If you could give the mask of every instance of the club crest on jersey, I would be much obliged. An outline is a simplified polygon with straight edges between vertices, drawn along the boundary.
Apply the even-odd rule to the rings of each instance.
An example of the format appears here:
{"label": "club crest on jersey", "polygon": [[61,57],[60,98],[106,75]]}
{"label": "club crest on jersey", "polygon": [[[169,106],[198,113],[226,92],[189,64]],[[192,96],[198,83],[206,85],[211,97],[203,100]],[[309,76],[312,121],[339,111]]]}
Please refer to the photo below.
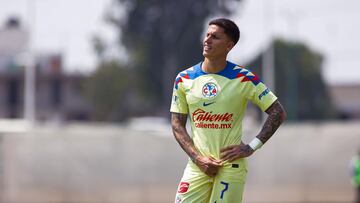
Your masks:
{"label": "club crest on jersey", "polygon": [[218,92],[218,88],[216,84],[211,82],[209,82],[204,85],[202,89],[202,93],[205,98],[212,98],[216,97]]}

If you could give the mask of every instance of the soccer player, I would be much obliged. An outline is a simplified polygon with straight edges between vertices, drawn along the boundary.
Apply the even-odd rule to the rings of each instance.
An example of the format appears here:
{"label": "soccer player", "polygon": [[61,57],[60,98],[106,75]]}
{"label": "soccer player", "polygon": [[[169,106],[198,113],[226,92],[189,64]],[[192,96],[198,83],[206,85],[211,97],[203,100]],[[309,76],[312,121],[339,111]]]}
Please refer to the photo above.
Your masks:
{"label": "soccer player", "polygon": [[[275,132],[284,120],[286,116],[285,111],[275,95],[267,88],[257,76],[250,71],[226,60],[228,53],[235,45],[239,39],[240,33],[236,24],[228,19],[221,18],[210,21],[203,43],[203,51],[204,61],[197,64],[179,73],[175,80],[171,108],[171,118],[173,133],[177,141],[189,157],[189,160],[178,188],[175,200],[176,203],[241,203],[247,169],[246,157],[251,155],[265,143]],[[242,133],[242,122],[248,100],[252,102],[268,114],[267,118],[261,130],[249,144],[245,144],[241,141]],[[186,123],[189,115],[192,131],[191,137],[186,130]]]}

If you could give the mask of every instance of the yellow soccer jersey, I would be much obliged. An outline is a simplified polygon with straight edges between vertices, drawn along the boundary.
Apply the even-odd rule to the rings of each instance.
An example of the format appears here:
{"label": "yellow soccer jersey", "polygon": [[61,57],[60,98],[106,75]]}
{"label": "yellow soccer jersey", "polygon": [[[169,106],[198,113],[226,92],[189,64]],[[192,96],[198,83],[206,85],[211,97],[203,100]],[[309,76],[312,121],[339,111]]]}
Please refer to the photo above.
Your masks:
{"label": "yellow soccer jersey", "polygon": [[204,73],[201,68],[202,62],[179,73],[176,78],[174,85],[171,107],[170,111],[176,113],[188,114],[190,118],[192,131],[192,137],[195,146],[202,155],[207,156],[212,156],[217,159],[220,159],[220,149],[230,145],[240,144],[242,135],[242,122],[246,107],[249,100],[265,111],[277,98],[260,80],[257,76],[245,68],[229,62],[223,70],[215,74]]}

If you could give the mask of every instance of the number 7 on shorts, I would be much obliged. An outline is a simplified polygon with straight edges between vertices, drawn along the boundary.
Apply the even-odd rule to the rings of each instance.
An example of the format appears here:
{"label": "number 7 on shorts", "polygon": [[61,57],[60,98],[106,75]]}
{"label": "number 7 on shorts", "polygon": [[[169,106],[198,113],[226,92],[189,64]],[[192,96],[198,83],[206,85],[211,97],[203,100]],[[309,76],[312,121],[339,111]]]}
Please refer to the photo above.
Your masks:
{"label": "number 7 on shorts", "polygon": [[224,195],[224,194],[228,189],[228,185],[230,184],[223,181],[219,182],[223,185],[224,185],[224,189],[222,190],[220,195],[220,199],[223,199]]}

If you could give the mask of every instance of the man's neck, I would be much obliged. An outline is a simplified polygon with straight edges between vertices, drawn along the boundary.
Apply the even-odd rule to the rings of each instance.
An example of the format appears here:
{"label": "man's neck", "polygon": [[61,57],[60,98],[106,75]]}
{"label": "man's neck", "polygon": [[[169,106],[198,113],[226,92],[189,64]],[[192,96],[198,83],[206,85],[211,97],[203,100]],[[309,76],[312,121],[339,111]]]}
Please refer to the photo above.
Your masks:
{"label": "man's neck", "polygon": [[208,73],[216,73],[221,71],[225,68],[227,63],[226,58],[222,58],[217,60],[209,59],[210,58],[205,58],[204,63],[203,61],[201,69],[205,72]]}

